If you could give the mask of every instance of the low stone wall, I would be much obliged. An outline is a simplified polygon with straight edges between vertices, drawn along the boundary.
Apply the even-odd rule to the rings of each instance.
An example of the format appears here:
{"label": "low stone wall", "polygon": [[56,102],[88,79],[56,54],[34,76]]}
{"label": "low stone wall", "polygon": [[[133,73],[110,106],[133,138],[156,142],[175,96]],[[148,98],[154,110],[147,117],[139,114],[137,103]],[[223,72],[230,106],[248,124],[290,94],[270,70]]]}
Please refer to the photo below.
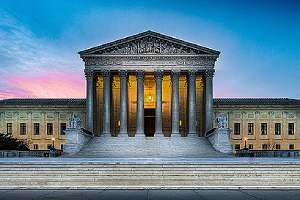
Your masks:
{"label": "low stone wall", "polygon": [[177,188],[181,189],[222,188],[232,189],[243,188],[255,188],[259,189],[274,188],[300,188],[300,164],[244,164],[246,163],[234,164],[227,163],[221,164],[154,164],[119,164],[79,163],[70,163],[62,164],[62,162],[44,163],[35,162],[28,164],[18,164],[0,163],[0,189],[150,189],[159,189],[163,188],[168,189]]}

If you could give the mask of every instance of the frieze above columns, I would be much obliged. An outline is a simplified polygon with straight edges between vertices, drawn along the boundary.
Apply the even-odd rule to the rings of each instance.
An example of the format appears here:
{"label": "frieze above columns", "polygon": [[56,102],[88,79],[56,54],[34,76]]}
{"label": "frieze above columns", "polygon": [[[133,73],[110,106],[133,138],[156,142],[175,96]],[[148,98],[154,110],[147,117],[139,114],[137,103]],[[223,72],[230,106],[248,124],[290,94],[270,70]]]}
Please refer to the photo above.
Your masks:
{"label": "frieze above columns", "polygon": [[208,66],[213,67],[217,58],[210,56],[88,56],[83,58],[84,61],[86,66],[142,66],[188,66],[192,67],[197,66]]}

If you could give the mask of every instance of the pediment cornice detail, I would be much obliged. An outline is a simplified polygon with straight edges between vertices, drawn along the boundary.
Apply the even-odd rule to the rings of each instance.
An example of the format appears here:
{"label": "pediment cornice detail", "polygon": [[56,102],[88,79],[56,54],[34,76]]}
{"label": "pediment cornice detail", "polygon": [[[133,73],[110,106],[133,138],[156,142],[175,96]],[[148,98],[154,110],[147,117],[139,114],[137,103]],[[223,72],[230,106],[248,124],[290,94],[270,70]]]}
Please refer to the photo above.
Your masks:
{"label": "pediment cornice detail", "polygon": [[157,33],[150,31],[148,31],[109,43],[95,47],[79,52],[82,58],[83,57],[96,55],[100,56],[111,55],[207,55],[214,56],[218,57],[219,52],[211,49],[194,44],[186,42],[181,40]]}

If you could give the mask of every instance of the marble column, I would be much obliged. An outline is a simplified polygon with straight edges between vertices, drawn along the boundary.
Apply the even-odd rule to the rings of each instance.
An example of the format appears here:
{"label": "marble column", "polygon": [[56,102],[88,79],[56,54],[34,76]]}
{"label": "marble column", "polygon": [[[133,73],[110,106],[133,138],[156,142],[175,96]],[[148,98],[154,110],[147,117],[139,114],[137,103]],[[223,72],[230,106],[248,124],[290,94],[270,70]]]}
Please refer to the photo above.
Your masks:
{"label": "marble column", "polygon": [[188,130],[189,134],[196,134],[196,78],[195,71],[189,71],[189,75],[188,80],[189,78],[188,86],[189,90],[188,91],[188,106],[189,104],[188,111]]}
{"label": "marble column", "polygon": [[211,129],[212,129],[213,125],[213,82],[214,70],[206,70],[205,73],[205,132],[206,132]]}
{"label": "marble column", "polygon": [[87,83],[86,84],[86,112],[87,114],[86,127],[88,131],[93,132],[93,107],[94,95],[93,97],[94,91],[94,75],[93,70],[87,69],[85,69],[85,74]]}
{"label": "marble column", "polygon": [[156,102],[155,119],[155,134],[162,134],[162,84],[163,72],[159,70],[155,72],[156,88]]}
{"label": "marble column", "polygon": [[137,71],[137,102],[136,127],[136,134],[144,134],[144,72],[142,71]]}
{"label": "marble column", "polygon": [[172,134],[179,134],[179,72],[177,71],[172,71]]}
{"label": "marble column", "polygon": [[128,106],[127,101],[128,103],[127,83],[127,71],[123,70],[121,71],[120,72],[120,134],[127,134],[127,122],[128,110]]}
{"label": "marble column", "polygon": [[111,107],[110,96],[111,85],[110,78],[110,71],[106,70],[104,71],[103,72],[103,81],[104,79],[103,85],[104,83],[103,90],[104,90],[103,93],[103,134],[110,134],[110,105]]}

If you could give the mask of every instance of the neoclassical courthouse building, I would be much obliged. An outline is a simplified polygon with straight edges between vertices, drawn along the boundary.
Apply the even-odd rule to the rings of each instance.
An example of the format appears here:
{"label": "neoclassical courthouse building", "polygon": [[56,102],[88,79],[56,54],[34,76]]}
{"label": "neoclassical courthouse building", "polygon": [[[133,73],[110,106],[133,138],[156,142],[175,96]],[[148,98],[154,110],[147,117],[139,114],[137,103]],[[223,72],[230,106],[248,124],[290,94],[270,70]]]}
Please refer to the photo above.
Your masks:
{"label": "neoclassical courthouse building", "polygon": [[247,139],[247,147],[251,149],[300,149],[300,100],[284,98],[225,98],[213,99],[213,92],[214,66],[220,52],[154,32],[148,31],[79,52],[80,56],[85,63],[85,73],[87,84],[87,94],[86,99],[6,99],[0,101],[0,132],[10,134],[17,138],[29,140],[31,149],[48,149],[52,144],[52,139],[55,138],[55,147],[59,149],[63,147],[65,140],[65,131],[71,116],[75,114],[81,118],[83,127],[98,136],[109,135],[117,137],[121,134],[130,136],[143,135],[148,138],[159,134],[170,138],[175,135],[185,137],[192,134],[203,137],[207,131],[216,126],[215,118],[220,113],[226,113],[228,121],[228,125],[231,130],[230,139],[234,149],[244,148],[244,140]]}

